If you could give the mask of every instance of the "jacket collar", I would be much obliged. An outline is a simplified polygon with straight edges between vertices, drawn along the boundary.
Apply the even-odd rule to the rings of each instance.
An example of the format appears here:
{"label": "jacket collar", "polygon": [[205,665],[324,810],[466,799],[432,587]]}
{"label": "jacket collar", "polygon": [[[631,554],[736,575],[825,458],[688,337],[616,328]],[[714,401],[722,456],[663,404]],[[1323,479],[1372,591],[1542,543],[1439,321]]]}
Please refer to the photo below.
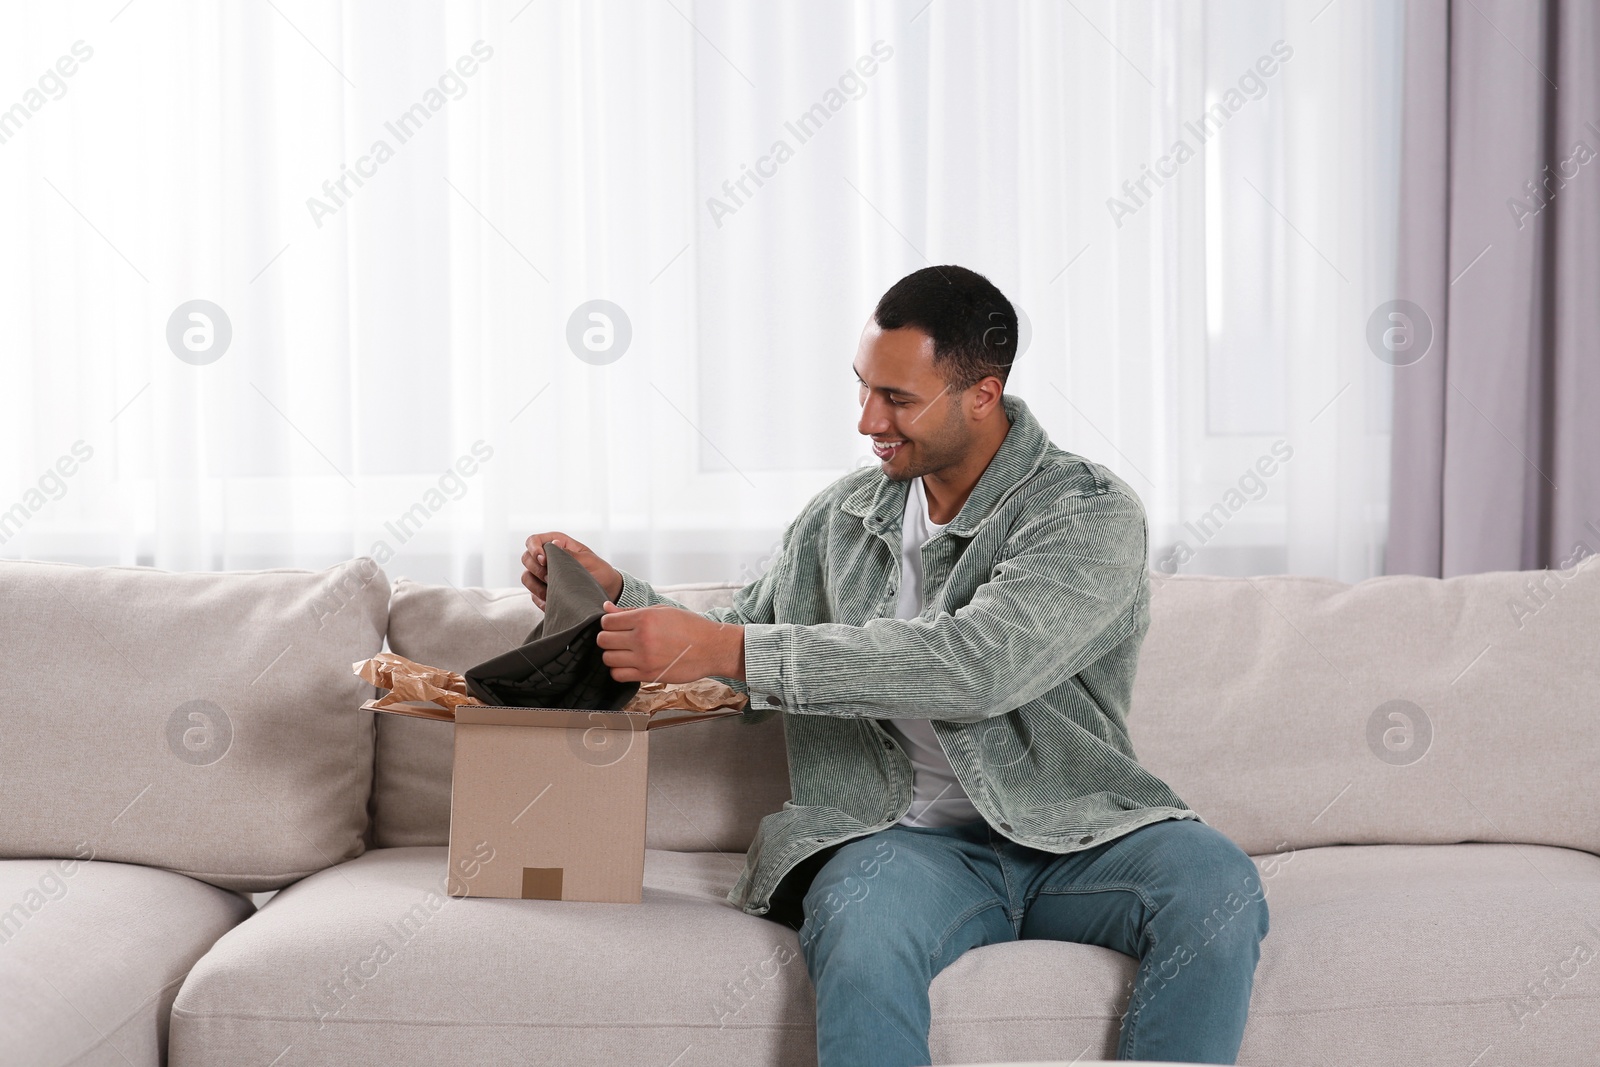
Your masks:
{"label": "jacket collar", "polygon": [[[1008,433],[961,508],[945,529],[946,533],[969,537],[980,523],[1008,493],[1037,467],[1050,443],[1042,427],[1020,396],[1002,392],[1002,403],[1011,423]],[[874,477],[869,477],[839,505],[842,510],[862,518],[869,529],[878,532],[890,524],[900,525],[910,487],[909,480],[891,481],[879,469]]]}

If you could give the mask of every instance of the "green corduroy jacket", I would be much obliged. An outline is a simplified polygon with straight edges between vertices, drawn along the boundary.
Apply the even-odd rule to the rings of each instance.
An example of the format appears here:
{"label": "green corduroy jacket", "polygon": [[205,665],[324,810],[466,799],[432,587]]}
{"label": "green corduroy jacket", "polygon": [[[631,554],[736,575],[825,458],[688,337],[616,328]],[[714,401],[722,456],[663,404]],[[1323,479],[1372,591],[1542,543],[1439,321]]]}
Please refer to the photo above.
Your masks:
{"label": "green corduroy jacket", "polygon": [[[789,869],[820,849],[887,828],[912,804],[912,763],[879,720],[929,718],[960,783],[981,815],[1006,838],[1057,854],[1093,847],[1155,821],[1202,818],[1137,761],[1126,727],[1129,697],[1149,616],[1148,536],[1143,508],[1132,488],[1105,467],[1054,446],[1021,397],[1002,394],[1011,428],[956,517],[923,545],[924,609],[914,620],[895,619],[900,571],[901,525],[910,482],[889,480],[876,465],[850,472],[817,494],[788,527],[773,565],[735,593],[731,607],[702,612],[707,618],[744,626],[745,681],[722,679],[751,698],[745,716],[752,723],[783,713],[792,798],[763,819],[727,902],[757,916],[769,911],[772,892]],[[624,570],[619,606],[682,605]]]}

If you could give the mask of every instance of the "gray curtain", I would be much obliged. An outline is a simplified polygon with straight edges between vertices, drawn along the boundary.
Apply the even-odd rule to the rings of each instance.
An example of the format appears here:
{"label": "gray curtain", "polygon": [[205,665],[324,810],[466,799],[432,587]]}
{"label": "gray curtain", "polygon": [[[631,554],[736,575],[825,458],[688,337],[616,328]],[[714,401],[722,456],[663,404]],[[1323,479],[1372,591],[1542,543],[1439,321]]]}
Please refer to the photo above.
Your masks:
{"label": "gray curtain", "polygon": [[1385,571],[1444,577],[1493,570],[1560,568],[1600,549],[1600,20],[1594,0],[1411,0],[1407,7],[1397,295],[1410,304],[1374,317],[1378,328],[1393,329],[1378,354],[1395,366],[1390,523]]}

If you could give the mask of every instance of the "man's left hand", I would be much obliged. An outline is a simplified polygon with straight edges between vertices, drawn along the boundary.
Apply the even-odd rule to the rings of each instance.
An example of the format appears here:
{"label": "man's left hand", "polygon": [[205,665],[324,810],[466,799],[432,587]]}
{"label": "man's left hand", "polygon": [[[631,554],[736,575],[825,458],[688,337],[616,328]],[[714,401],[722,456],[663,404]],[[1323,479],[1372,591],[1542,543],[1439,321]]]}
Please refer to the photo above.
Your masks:
{"label": "man's left hand", "polygon": [[616,682],[644,682],[685,683],[712,676],[743,680],[743,626],[716,622],[700,614],[662,604],[623,610],[607,599],[596,642],[604,651],[602,657]]}

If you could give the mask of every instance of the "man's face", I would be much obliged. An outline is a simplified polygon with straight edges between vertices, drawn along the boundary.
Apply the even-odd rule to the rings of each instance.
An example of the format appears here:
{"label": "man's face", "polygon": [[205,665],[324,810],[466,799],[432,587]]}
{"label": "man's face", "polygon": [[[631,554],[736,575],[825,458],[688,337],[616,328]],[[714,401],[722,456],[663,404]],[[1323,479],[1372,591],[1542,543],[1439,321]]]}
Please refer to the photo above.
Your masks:
{"label": "man's face", "polygon": [[912,327],[885,331],[869,320],[852,367],[858,380],[862,414],[857,426],[860,432],[871,437],[884,474],[891,480],[907,480],[957,465],[967,453],[973,438],[963,410],[962,395],[952,391],[933,365],[934,343],[930,336]]}

